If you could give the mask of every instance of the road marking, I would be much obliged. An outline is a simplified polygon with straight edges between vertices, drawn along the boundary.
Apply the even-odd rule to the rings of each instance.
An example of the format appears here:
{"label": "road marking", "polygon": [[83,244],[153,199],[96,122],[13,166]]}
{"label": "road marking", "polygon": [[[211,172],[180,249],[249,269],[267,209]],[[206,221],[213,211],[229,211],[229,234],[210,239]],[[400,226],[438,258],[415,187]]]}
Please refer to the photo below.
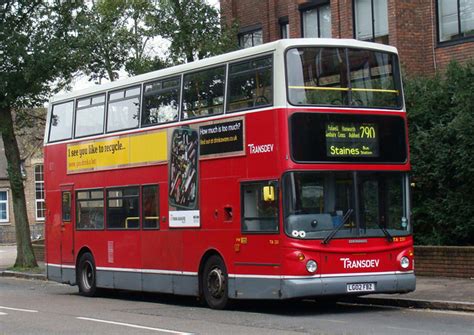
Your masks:
{"label": "road marking", "polygon": [[386,328],[388,328],[400,331],[400,330],[406,332],[404,331],[419,332],[426,333],[426,330],[421,330],[410,328],[396,327],[390,326],[386,326]]}
{"label": "road marking", "polygon": [[0,312],[0,316],[5,315],[9,315],[6,313]]}
{"label": "road marking", "polygon": [[141,329],[150,330],[168,333],[175,334],[187,335],[192,333],[183,332],[166,329],[156,328],[138,325],[119,322],[98,319],[83,317],[77,317],[77,319],[90,321],[102,323],[111,324],[128,327]]}
{"label": "road marking", "polygon": [[471,318],[474,314],[472,312],[466,311],[461,311],[443,310],[424,309],[411,309],[411,311],[420,312],[425,312],[443,314],[455,315],[464,316],[471,316]]}
{"label": "road marking", "polygon": [[16,311],[32,313],[36,313],[39,311],[35,310],[21,309],[17,308],[13,308],[2,306],[0,306],[0,309],[2,309]]}

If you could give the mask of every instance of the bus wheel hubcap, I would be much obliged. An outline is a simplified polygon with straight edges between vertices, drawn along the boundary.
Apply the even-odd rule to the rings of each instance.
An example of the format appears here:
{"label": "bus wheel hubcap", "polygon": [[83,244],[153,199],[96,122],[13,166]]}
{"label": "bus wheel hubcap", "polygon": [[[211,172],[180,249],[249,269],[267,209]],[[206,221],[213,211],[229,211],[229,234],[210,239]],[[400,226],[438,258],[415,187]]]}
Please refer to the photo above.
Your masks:
{"label": "bus wheel hubcap", "polygon": [[93,271],[92,264],[89,262],[85,262],[82,273],[83,282],[85,289],[89,290],[90,289],[91,289],[93,281]]}
{"label": "bus wheel hubcap", "polygon": [[223,296],[225,283],[225,279],[221,269],[217,268],[213,268],[210,272],[208,276],[208,289],[211,295],[215,298],[219,298]]}

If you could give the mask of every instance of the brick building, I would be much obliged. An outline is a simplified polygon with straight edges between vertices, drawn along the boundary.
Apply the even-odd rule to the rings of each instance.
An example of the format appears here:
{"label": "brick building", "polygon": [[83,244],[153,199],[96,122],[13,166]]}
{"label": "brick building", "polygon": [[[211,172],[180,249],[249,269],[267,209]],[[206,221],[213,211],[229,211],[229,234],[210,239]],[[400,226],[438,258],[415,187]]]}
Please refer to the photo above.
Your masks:
{"label": "brick building", "polygon": [[388,44],[397,46],[406,76],[421,75],[430,75],[445,68],[452,59],[462,62],[474,58],[474,0],[258,0],[221,0],[221,13],[224,20],[228,23],[235,21],[239,24],[239,43],[242,48],[283,38],[316,37],[351,38]]}
{"label": "brick building", "polygon": [[[26,127],[17,133],[17,139],[20,151],[22,162],[22,172],[24,183],[26,203],[32,239],[36,239],[44,236],[45,205],[43,169],[43,146],[42,139],[44,135],[44,121],[40,122],[33,122],[32,127]],[[15,221],[10,183],[8,179],[7,166],[3,142],[0,135],[0,243],[15,243]],[[46,109],[37,109],[34,115],[40,120],[45,118]]]}

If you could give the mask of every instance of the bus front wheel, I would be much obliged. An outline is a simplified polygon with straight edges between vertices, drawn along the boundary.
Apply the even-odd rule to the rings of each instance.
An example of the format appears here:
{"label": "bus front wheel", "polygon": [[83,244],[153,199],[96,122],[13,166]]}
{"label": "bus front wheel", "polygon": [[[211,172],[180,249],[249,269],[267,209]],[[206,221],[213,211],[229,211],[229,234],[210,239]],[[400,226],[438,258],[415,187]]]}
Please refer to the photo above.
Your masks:
{"label": "bus front wheel", "polygon": [[92,255],[88,252],[83,254],[80,258],[78,265],[77,272],[77,279],[79,290],[80,295],[91,297],[95,295],[97,290],[96,285],[96,272],[95,263]]}
{"label": "bus front wheel", "polygon": [[206,261],[202,275],[202,290],[204,298],[208,306],[213,309],[224,309],[228,304],[228,277],[226,268],[224,262],[220,256],[213,255]]}

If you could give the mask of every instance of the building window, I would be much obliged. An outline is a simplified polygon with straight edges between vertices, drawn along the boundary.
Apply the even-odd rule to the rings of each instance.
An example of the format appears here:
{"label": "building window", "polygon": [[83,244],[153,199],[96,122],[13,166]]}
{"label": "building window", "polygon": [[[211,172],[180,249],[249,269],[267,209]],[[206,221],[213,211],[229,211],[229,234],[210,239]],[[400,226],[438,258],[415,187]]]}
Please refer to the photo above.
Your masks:
{"label": "building window", "polygon": [[438,10],[439,40],[441,42],[465,38],[474,36],[474,4],[472,0],[437,0]]}
{"label": "building window", "polygon": [[331,38],[331,12],[329,4],[319,6],[302,9],[302,25],[303,31],[302,33],[303,37],[324,38]]}
{"label": "building window", "polygon": [[281,39],[286,39],[290,37],[289,34],[289,22],[288,17],[281,17],[280,19],[279,17],[280,35]]}
{"label": "building window", "polygon": [[8,196],[8,191],[6,190],[0,190],[0,223],[5,223],[9,221],[9,215]]}
{"label": "building window", "polygon": [[356,39],[381,43],[388,44],[388,15],[387,0],[354,0],[354,33]]}
{"label": "building window", "polygon": [[45,199],[44,182],[43,163],[35,166],[34,170],[35,172],[35,204],[36,216],[36,220],[45,220]]}
{"label": "building window", "polygon": [[263,42],[263,36],[262,29],[258,29],[252,31],[241,33],[238,35],[239,47],[242,48],[246,48],[254,46],[261,45]]}

